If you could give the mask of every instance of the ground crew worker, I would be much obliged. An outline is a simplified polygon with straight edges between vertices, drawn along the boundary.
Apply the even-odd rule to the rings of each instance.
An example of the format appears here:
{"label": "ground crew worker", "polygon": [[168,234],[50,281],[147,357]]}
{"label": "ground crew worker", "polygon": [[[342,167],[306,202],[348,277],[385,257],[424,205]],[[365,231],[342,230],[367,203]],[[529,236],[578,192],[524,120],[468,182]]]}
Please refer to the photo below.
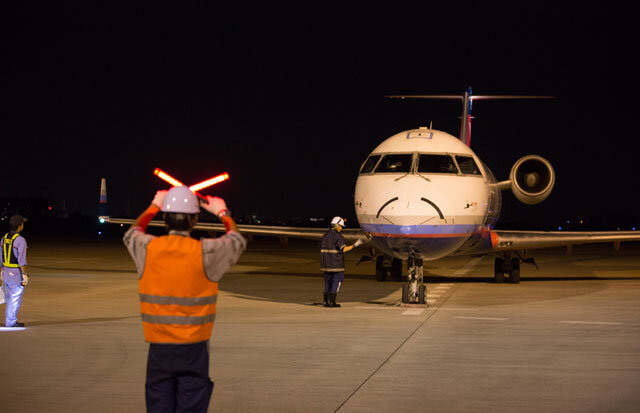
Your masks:
{"label": "ground crew worker", "polygon": [[25,324],[17,321],[17,315],[21,305],[24,288],[27,284],[29,280],[27,273],[27,263],[26,259],[27,245],[26,240],[19,234],[24,228],[24,223],[27,219],[19,215],[13,215],[9,221],[9,232],[3,236],[2,243],[2,272],[3,286],[5,293],[6,306],[5,313],[5,327],[24,327]]}
{"label": "ground crew worker", "polygon": [[[137,267],[143,328],[146,341],[150,343],[147,364],[146,389],[146,404],[148,412],[206,412],[214,385],[209,376],[209,341],[214,323],[219,280],[239,258],[246,247],[246,241],[240,233],[222,198],[207,196],[207,202],[199,205],[216,216],[225,224],[227,234],[219,238],[196,240],[189,235],[198,218],[199,206],[196,196],[187,186],[157,192],[150,207],[140,216],[125,234],[123,240]],[[157,237],[144,233],[151,219],[161,210],[169,235]]]}
{"label": "ground crew worker", "polygon": [[344,239],[340,232],[345,225],[344,219],[336,215],[331,222],[331,228],[321,237],[321,269],[324,273],[325,287],[324,285],[323,304],[324,307],[341,307],[336,302],[337,294],[344,279],[344,254],[360,245],[364,242],[359,239],[352,245],[346,246]]}

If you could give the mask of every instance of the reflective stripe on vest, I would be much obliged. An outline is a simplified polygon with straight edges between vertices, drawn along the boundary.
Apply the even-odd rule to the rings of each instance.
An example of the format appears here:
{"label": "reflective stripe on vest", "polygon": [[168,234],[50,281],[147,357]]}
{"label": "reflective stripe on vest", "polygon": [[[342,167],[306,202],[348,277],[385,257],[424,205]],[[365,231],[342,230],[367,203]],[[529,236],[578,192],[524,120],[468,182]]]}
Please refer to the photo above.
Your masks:
{"label": "reflective stripe on vest", "polygon": [[10,239],[8,232],[3,238],[3,266],[10,268],[19,268],[18,260],[13,251],[13,243],[15,239],[19,236],[19,233],[15,233]]}
{"label": "reflective stripe on vest", "polygon": [[215,319],[218,283],[212,282],[207,278],[203,267],[201,242],[188,237],[177,235],[168,235],[153,239],[147,246],[145,268],[139,283],[140,302],[144,332],[146,341],[154,343],[191,343],[209,340]]}

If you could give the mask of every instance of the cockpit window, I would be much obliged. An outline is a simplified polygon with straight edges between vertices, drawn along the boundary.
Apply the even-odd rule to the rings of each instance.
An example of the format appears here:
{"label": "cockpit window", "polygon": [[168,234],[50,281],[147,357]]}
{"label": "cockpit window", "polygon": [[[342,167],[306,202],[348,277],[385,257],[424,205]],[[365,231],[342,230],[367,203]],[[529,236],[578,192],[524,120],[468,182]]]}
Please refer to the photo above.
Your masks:
{"label": "cockpit window", "polygon": [[375,173],[395,172],[396,173],[409,173],[411,170],[412,159],[413,155],[411,154],[389,154],[384,156],[376,168]]}
{"label": "cockpit window", "polygon": [[438,154],[422,154],[419,156],[418,171],[420,173],[450,173],[457,174],[458,172],[457,168],[451,156]]}
{"label": "cockpit window", "polygon": [[372,173],[374,168],[376,165],[381,156],[382,155],[371,155],[364,164],[360,172],[361,173]]}
{"label": "cockpit window", "polygon": [[465,174],[478,175],[482,175],[477,165],[472,157],[467,156],[463,156],[457,155],[456,160],[459,166],[462,173]]}

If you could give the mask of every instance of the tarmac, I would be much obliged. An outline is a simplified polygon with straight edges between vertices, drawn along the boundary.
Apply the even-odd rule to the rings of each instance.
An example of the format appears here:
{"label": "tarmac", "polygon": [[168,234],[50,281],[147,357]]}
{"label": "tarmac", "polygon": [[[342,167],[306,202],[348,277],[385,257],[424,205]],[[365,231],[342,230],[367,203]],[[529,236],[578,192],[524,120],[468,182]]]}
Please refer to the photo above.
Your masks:
{"label": "tarmac", "polygon": [[[374,281],[374,263],[355,264],[366,250],[361,247],[347,255],[347,277],[338,296],[341,308],[319,307],[323,285],[316,242],[290,240],[286,248],[274,240],[256,238],[231,272],[222,279],[211,349],[211,376],[215,383],[210,412],[535,412],[638,412],[640,397],[640,244],[624,244],[617,253],[611,245],[575,246],[570,256],[561,248],[531,251],[540,268],[522,264],[521,284],[493,284],[493,258],[458,257],[425,263],[429,308],[401,308],[401,283]],[[19,330],[0,329],[0,412],[143,412],[147,345],[142,334],[134,265],[123,246],[114,239],[99,241],[29,241],[28,259],[31,282],[26,289],[19,318],[27,327]]]}

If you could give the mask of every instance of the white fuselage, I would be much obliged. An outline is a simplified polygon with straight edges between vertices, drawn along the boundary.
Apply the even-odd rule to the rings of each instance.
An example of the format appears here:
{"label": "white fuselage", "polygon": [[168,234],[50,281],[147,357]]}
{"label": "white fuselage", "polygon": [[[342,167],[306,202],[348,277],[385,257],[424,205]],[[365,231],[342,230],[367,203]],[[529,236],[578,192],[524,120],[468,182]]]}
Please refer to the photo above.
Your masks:
{"label": "white fuselage", "polygon": [[355,210],[360,226],[371,238],[373,244],[389,256],[405,259],[412,257],[427,260],[437,259],[460,251],[492,227],[498,218],[501,200],[493,175],[468,146],[455,137],[444,132],[425,128],[420,128],[399,133],[387,139],[375,148],[364,163],[357,180],[355,191]]}

